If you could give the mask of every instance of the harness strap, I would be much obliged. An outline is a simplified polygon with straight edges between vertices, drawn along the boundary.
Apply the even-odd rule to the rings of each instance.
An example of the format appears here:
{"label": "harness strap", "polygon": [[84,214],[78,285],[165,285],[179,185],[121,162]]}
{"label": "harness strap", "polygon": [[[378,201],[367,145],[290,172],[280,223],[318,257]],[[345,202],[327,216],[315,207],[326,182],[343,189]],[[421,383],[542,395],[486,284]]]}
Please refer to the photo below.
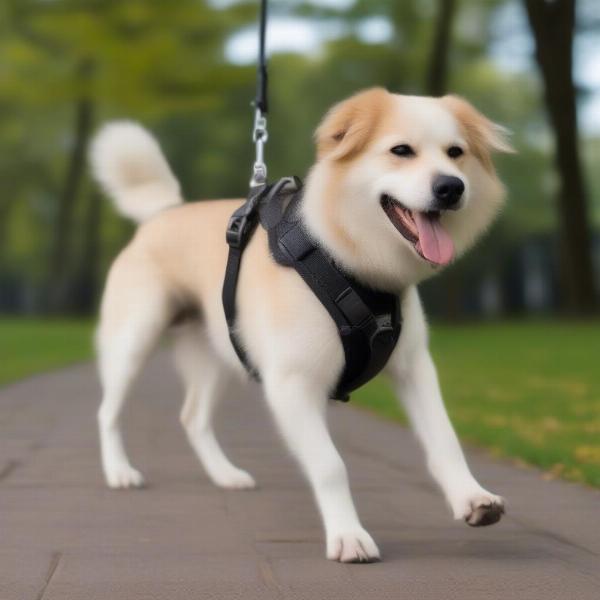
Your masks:
{"label": "harness strap", "polygon": [[226,239],[229,249],[222,291],[222,300],[231,342],[238,357],[252,377],[259,379],[257,370],[250,364],[247,355],[238,338],[235,327],[236,315],[236,293],[243,252],[258,223],[258,205],[268,190],[268,186],[265,184],[251,188],[247,199],[244,204],[235,211],[230,218],[226,232]]}

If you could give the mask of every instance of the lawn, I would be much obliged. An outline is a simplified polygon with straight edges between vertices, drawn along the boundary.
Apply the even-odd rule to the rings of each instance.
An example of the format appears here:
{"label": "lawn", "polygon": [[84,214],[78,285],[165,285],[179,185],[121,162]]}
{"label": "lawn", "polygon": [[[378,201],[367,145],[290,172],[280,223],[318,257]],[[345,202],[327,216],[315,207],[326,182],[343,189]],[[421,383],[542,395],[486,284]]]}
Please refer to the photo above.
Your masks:
{"label": "lawn", "polygon": [[[457,326],[434,326],[431,335],[431,348],[438,367],[441,383],[449,413],[461,439],[487,447],[496,455],[514,458],[547,470],[549,477],[558,476],[600,487],[600,323],[530,322],[511,322],[494,324]],[[353,395],[354,402],[387,417],[404,421],[404,417],[398,409],[386,381],[380,378]]]}
{"label": "lawn", "polygon": [[[454,326],[437,325],[432,328],[431,343],[448,409],[461,438],[489,448],[493,453],[542,467],[551,476],[563,477],[600,487],[600,323],[528,322],[505,322],[496,324],[481,324]],[[89,321],[45,320],[0,320],[0,384],[89,358],[92,354],[92,325]],[[380,378],[353,394],[352,402],[389,418],[405,421],[385,381]]]}
{"label": "lawn", "polygon": [[93,326],[90,321],[55,319],[46,320],[36,319],[0,319],[0,385],[31,375],[90,358],[92,354],[93,346],[92,342]]}

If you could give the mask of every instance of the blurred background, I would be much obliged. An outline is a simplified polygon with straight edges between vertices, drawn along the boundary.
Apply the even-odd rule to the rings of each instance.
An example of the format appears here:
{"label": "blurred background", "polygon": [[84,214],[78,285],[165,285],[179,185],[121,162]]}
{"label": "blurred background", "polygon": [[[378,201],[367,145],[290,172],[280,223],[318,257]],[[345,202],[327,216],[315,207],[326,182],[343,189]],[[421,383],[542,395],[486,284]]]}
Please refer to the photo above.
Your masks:
{"label": "blurred background", "polygon": [[[378,85],[407,94],[441,95],[448,92],[464,95],[489,117],[511,129],[518,155],[502,157],[497,165],[510,193],[501,218],[476,250],[421,289],[433,324],[433,345],[448,392],[448,403],[461,433],[498,451],[541,465],[550,472],[600,485],[600,395],[595,358],[600,350],[597,315],[600,292],[600,3],[590,0],[271,0],[268,46],[270,57],[270,138],[266,148],[270,177],[305,174],[313,159],[312,132],[328,106],[363,87]],[[92,133],[105,120],[124,117],[139,120],[156,133],[189,199],[244,196],[252,162],[250,99],[254,96],[258,2],[229,0],[4,0],[0,5],[0,302],[0,382],[90,355],[88,341],[105,273],[113,257],[131,236],[133,226],[117,217],[90,181],[86,155]],[[360,400],[398,417],[376,383]]]}

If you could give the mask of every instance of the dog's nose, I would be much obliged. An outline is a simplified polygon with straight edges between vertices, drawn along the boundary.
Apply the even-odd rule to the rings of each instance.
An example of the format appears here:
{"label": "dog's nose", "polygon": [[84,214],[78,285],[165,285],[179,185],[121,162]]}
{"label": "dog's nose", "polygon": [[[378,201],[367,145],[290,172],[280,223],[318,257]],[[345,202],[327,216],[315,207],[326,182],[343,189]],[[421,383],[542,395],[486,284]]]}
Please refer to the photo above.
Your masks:
{"label": "dog's nose", "polygon": [[465,188],[464,182],[459,178],[455,176],[439,175],[435,177],[432,186],[432,190],[438,209],[457,209],[461,198]]}

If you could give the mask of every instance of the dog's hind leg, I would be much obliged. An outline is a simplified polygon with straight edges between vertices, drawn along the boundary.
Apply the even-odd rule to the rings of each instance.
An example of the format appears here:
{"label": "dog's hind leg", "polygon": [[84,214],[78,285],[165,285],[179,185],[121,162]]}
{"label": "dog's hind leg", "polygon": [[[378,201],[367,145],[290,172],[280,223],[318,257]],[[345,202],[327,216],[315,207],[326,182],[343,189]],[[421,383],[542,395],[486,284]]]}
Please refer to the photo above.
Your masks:
{"label": "dog's hind leg", "polygon": [[227,383],[231,375],[229,371],[214,352],[201,325],[186,324],[177,328],[174,334],[174,356],[176,366],[183,380],[185,388],[185,398],[181,413],[181,421],[191,445],[210,478],[218,486],[230,489],[249,489],[255,487],[255,482],[250,474],[232,464],[223,451],[215,435],[213,424],[214,413],[219,401],[227,391]]}
{"label": "dog's hind leg", "polygon": [[106,481],[110,488],[140,487],[143,483],[143,475],[131,465],[125,451],[120,422],[120,415],[133,381],[157,342],[169,319],[167,291],[160,285],[158,278],[143,265],[133,265],[128,255],[122,254],[114,265],[109,276],[102,304],[101,319],[97,334],[98,363],[103,393],[102,401],[98,414],[102,464]]}

